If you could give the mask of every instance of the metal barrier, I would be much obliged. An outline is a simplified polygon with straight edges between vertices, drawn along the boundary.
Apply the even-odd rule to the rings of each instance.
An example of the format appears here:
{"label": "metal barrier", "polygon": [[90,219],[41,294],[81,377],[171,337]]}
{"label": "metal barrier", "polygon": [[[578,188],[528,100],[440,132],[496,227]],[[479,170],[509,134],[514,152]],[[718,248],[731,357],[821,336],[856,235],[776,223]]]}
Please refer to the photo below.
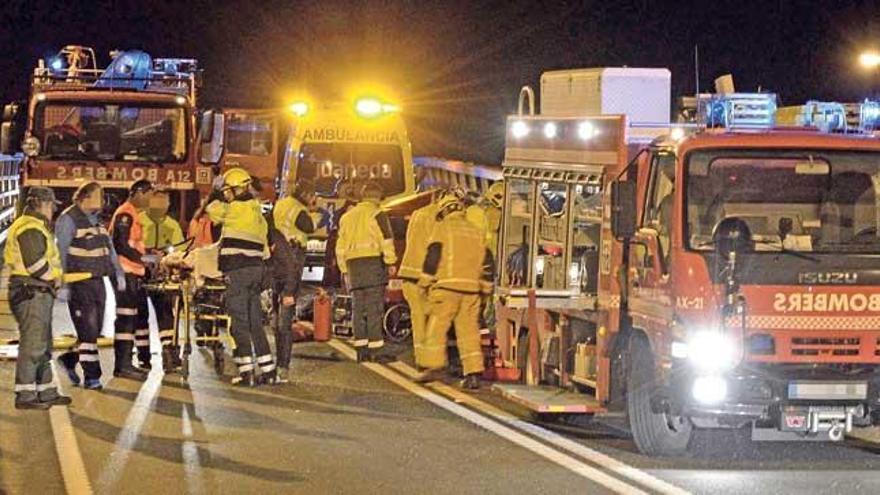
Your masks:
{"label": "metal barrier", "polygon": [[8,229],[15,219],[17,208],[17,202],[20,195],[20,178],[21,166],[23,159],[23,155],[19,154],[15,155],[4,155],[0,154],[0,246],[4,243],[8,233]]}
{"label": "metal barrier", "polygon": [[482,194],[493,183],[503,178],[501,166],[495,165],[484,165],[467,162],[431,157],[415,157],[414,162],[417,174],[419,190],[428,190],[440,187],[460,187],[468,191]]}

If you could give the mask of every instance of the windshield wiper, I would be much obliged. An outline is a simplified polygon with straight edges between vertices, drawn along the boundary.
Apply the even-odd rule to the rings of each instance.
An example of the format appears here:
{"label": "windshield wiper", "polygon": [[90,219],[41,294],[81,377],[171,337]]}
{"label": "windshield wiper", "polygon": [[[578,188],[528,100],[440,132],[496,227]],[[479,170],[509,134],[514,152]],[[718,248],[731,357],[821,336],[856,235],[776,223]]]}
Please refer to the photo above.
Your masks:
{"label": "windshield wiper", "polygon": [[763,240],[754,240],[754,243],[774,247],[779,249],[776,252],[796,257],[810,261],[815,263],[819,263],[820,259],[800,252],[798,251],[794,251],[784,247],[781,243],[777,243],[773,241]]}

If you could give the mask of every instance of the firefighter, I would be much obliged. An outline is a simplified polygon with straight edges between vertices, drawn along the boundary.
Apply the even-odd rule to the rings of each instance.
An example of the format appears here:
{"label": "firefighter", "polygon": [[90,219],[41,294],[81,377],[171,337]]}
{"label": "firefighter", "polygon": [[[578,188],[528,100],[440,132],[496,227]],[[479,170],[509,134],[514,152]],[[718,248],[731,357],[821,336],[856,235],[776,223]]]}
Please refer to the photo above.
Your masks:
{"label": "firefighter", "polygon": [[494,257],[496,256],[497,242],[501,218],[501,209],[503,201],[504,187],[503,182],[499,181],[492,184],[487,190],[480,201],[468,207],[466,211],[466,218],[485,233],[486,245]]}
{"label": "firefighter", "polygon": [[48,228],[48,223],[55,213],[57,203],[51,189],[40,187],[31,187],[28,193],[23,214],[10,226],[4,250],[4,261],[9,270],[9,302],[20,332],[19,349],[15,375],[15,408],[20,409],[47,409],[53,405],[67,405],[71,403],[70,397],[60,396],[53,381],[51,363],[52,337],[52,311],[56,290],[61,286],[62,270],[60,258],[53,235]]}
{"label": "firefighter", "polygon": [[341,218],[345,213],[356,205],[357,201],[356,186],[354,182],[350,180],[339,179],[336,188],[336,196],[342,201],[336,204],[335,208],[331,210],[327,227],[327,232],[324,273],[322,282],[323,288],[338,288],[342,283],[342,278],[336,258],[335,254],[335,250],[338,240],[339,225]]}
{"label": "firefighter", "polygon": [[383,194],[381,186],[373,181],[367,181],[360,191],[361,201],[342,216],[336,250],[337,262],[343,275],[345,285],[352,295],[352,308],[354,341],[358,362],[387,362],[391,358],[379,352],[384,344],[382,330],[382,319],[384,311],[384,293],[388,278],[395,275],[396,257],[389,218],[379,207]]}
{"label": "firefighter", "polygon": [[82,368],[85,389],[100,390],[102,372],[98,354],[97,340],[103,327],[105,305],[107,297],[103,277],[111,277],[117,290],[125,291],[126,280],[108,232],[100,222],[99,214],[103,207],[103,188],[96,182],[88,182],[79,187],[73,196],[74,203],[61,214],[56,222],[55,232],[64,271],[65,284],[59,295],[59,300],[67,301],[69,310],[78,338],[77,351],[64,353],[58,359],[73,384],[78,385],[81,381],[74,368],[78,362]]}
{"label": "firefighter", "polygon": [[[140,213],[140,220],[144,229],[144,245],[148,253],[160,254],[184,243],[183,233],[180,224],[172,217],[168,215],[170,204],[170,193],[166,190],[156,190],[153,194],[148,209]],[[174,313],[173,308],[174,298],[168,293],[157,291],[149,295],[156,317],[162,351],[163,370],[168,373],[181,366],[180,349],[173,344],[176,331],[174,327]]]}
{"label": "firefighter", "polygon": [[454,324],[457,345],[465,376],[460,385],[465,389],[475,389],[479,387],[479,377],[484,368],[478,324],[481,300],[481,295],[491,291],[492,254],[486,247],[484,234],[466,219],[462,203],[452,196],[446,196],[438,202],[437,223],[428,244],[419,284],[428,289],[429,317],[419,367],[432,370],[422,376],[426,381],[433,378],[447,365],[446,348],[448,329]]}
{"label": "firefighter", "polygon": [[273,210],[273,225],[270,225],[270,243],[271,259],[270,264],[273,274],[273,305],[276,309],[275,334],[277,366],[277,379],[279,383],[288,383],[289,370],[293,339],[292,327],[296,314],[296,304],[305,263],[306,249],[309,236],[315,232],[315,224],[313,216],[316,210],[316,197],[314,184],[310,180],[301,179],[295,185],[291,193],[277,202]]}
{"label": "firefighter", "polygon": [[[151,368],[151,360],[148,319],[148,303],[144,283],[147,272],[147,262],[144,258],[146,254],[143,228],[139,213],[148,207],[153,188],[149,180],[138,180],[129,188],[129,198],[116,210],[111,221],[110,234],[121,265],[125,273],[125,287],[116,287],[116,315],[114,344],[115,356],[114,376],[138,380],[146,380],[146,371]],[[136,344],[141,369],[132,365],[132,350]]]}
{"label": "firefighter", "polygon": [[[268,258],[268,226],[262,214],[260,203],[251,192],[252,177],[242,168],[232,168],[223,174],[222,189],[215,189],[206,207],[206,211],[212,223],[221,225],[219,260],[219,268],[223,272],[226,286],[226,310],[231,319],[231,333],[235,343],[234,359],[238,367],[239,377],[233,379],[233,383],[242,386],[275,383],[276,367],[263,326],[261,300],[262,284],[265,267],[264,259]],[[262,371],[258,379],[255,373],[257,367]]]}

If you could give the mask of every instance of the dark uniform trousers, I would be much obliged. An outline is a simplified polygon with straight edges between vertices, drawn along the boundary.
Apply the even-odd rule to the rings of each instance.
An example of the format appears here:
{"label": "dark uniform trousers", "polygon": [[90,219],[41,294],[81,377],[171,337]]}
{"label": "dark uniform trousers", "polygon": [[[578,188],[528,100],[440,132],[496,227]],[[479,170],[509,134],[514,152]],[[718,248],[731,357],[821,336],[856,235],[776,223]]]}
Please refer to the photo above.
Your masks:
{"label": "dark uniform trousers", "polygon": [[140,365],[148,365],[151,360],[148,319],[148,307],[147,294],[143,285],[143,278],[136,275],[125,273],[126,286],[124,291],[116,291],[116,307],[115,338],[114,345],[116,358],[115,369],[120,370],[132,366],[132,351],[136,344]]}
{"label": "dark uniform trousers", "polygon": [[68,302],[69,312],[75,328],[79,343],[77,349],[79,362],[83,370],[84,379],[99,379],[102,374],[98,353],[98,347],[97,342],[103,326],[106,294],[103,278],[93,278],[86,280],[69,284],[70,295]]}
{"label": "dark uniform trousers", "polygon": [[234,359],[240,373],[253,372],[258,366],[265,374],[275,370],[275,365],[266,334],[263,327],[262,310],[260,299],[264,270],[263,265],[257,266],[248,266],[231,270],[225,273],[226,288],[226,306],[227,312],[231,319],[231,333],[236,345],[234,352]]}
{"label": "dark uniform trousers", "polygon": [[381,257],[349,259],[348,264],[352,298],[352,328],[354,336],[354,347],[361,348],[379,349],[384,345],[383,331],[384,299],[387,282],[386,268]]}
{"label": "dark uniform trousers", "polygon": [[292,253],[290,265],[284,268],[290,273],[284,273],[284,277],[280,279],[278,273],[274,274],[276,277],[273,288],[273,304],[276,309],[275,341],[277,366],[281,368],[289,369],[291,360],[293,337],[292,326],[296,316],[296,305],[286,306],[282,305],[282,297],[291,295],[297,298],[299,291],[299,287],[304,268],[306,254],[304,248],[294,244],[291,248]]}
{"label": "dark uniform trousers", "polygon": [[11,309],[18,324],[20,334],[18,358],[16,362],[15,389],[18,401],[47,401],[55,399],[59,394],[53,382],[51,365],[52,331],[51,325],[54,296],[50,289],[26,284],[11,278],[9,288],[9,297]]}
{"label": "dark uniform trousers", "polygon": [[168,293],[164,292],[156,292],[149,295],[155,312],[159,334],[159,338],[162,348],[174,345],[174,339],[175,331],[173,306],[174,304],[174,297]]}

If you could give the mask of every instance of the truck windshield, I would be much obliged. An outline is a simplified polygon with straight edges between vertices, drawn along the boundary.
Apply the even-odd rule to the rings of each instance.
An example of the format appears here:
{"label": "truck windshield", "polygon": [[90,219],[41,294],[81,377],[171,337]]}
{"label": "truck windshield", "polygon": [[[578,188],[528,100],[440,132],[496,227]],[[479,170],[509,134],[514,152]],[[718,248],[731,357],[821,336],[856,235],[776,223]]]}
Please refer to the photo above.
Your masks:
{"label": "truck windshield", "polygon": [[687,161],[686,206],[686,240],[691,250],[713,250],[712,235],[715,226],[724,218],[737,217],[748,225],[751,236],[751,249],[758,252],[792,251],[822,253],[875,253],[880,251],[880,153],[837,151],[693,151]]}
{"label": "truck windshield", "polygon": [[346,143],[306,143],[301,146],[297,168],[297,178],[306,178],[314,181],[318,195],[335,198],[338,185],[345,181],[373,179],[380,183],[386,197],[403,192],[405,188],[402,151],[401,146],[386,144]]}
{"label": "truck windshield", "polygon": [[36,111],[33,133],[41,142],[40,156],[51,159],[108,160],[139,162],[180,162],[185,160],[187,152],[187,139],[185,111],[182,107],[144,106],[133,104],[98,104],[90,103],[49,103],[39,106]]}

